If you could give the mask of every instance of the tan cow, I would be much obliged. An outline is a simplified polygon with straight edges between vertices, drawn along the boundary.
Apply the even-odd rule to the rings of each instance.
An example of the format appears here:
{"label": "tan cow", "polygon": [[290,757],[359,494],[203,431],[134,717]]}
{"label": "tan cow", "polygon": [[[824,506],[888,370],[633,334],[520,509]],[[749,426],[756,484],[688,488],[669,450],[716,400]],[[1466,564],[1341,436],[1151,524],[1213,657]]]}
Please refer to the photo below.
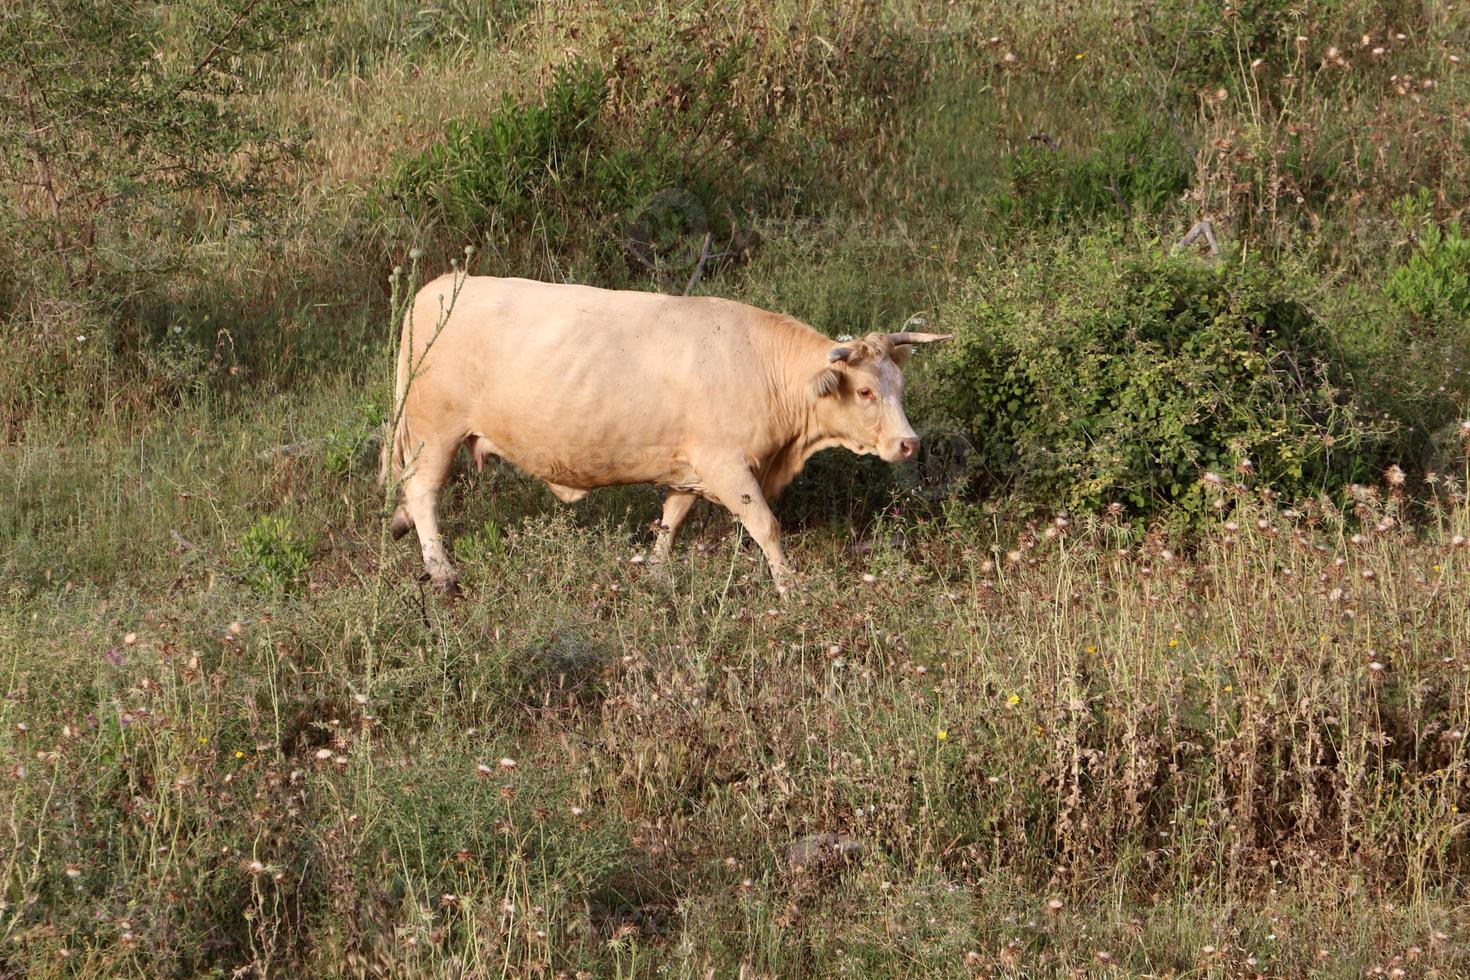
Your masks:
{"label": "tan cow", "polygon": [[592,487],[645,483],[668,487],[653,559],[667,560],[676,533],[697,495],[721,503],[741,520],[763,551],[780,592],[791,578],[768,503],[792,481],[811,454],[834,445],[896,463],[914,456],[919,442],[902,409],[902,366],[914,345],[949,338],[929,333],[877,333],[840,345],[795,319],[722,299],[610,290],[515,279],[446,276],[423,287],[405,319],[397,371],[398,424],[383,457],[382,478],[401,478],[401,502],[391,522],[395,538],[416,528],[427,574],[440,589],[455,591],[458,579],[438,529],[437,506],[442,485],[462,444],[479,464],[492,453],[545,482],[561,501],[576,502]]}

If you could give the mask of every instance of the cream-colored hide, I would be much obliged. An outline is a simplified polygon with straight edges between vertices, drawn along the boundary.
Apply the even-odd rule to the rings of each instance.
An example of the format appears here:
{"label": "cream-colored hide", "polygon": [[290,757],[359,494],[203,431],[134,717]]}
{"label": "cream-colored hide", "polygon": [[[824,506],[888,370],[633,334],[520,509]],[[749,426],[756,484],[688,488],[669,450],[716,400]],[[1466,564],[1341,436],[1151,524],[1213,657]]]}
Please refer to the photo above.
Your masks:
{"label": "cream-colored hide", "polygon": [[396,537],[416,528],[428,576],[442,589],[454,591],[458,579],[440,534],[436,515],[440,492],[458,448],[465,445],[478,463],[493,453],[546,482],[559,499],[570,502],[601,486],[648,483],[669,487],[654,555],[663,560],[696,495],[715,501],[739,517],[764,552],[779,590],[784,591],[790,576],[779,541],[779,529],[767,503],[787,486],[814,452],[835,445],[897,463],[914,455],[919,442],[902,408],[902,367],[913,345],[946,339],[948,335],[878,332],[842,346],[791,318],[722,299],[609,290],[515,279],[445,276],[423,287],[405,319],[397,373],[398,424],[384,452],[382,477],[401,479],[401,501],[391,524]]}

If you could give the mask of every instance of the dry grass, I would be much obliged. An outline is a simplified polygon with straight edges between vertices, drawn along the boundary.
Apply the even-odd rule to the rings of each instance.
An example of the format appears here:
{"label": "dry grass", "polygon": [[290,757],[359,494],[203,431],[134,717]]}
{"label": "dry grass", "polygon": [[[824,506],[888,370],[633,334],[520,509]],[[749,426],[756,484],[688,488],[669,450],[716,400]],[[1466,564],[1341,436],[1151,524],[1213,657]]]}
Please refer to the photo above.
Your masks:
{"label": "dry grass", "polygon": [[[1069,972],[1349,975],[1375,968],[1454,976],[1470,962],[1455,916],[1470,780],[1462,736],[1470,722],[1469,510],[1455,502],[1409,525],[1393,489],[1364,489],[1355,516],[1320,507],[1288,513],[1224,486],[1220,524],[1189,554],[1111,524],[1061,521],[999,533],[962,506],[931,515],[901,500],[854,549],[835,524],[792,536],[806,588],[783,605],[718,515],[697,526],[666,584],[638,565],[652,494],[604,492],[584,511],[554,510],[543,490],[508,473],[458,485],[448,511],[472,599],[450,607],[422,601],[410,548],[391,552],[375,617],[371,465],[332,477],[313,455],[257,459],[257,450],[337,418],[343,398],[331,388],[271,426],[266,413],[208,433],[185,417],[156,429],[142,475],[128,450],[69,462],[27,457],[12,494],[71,484],[98,528],[116,527],[127,581],[100,571],[43,586],[46,556],[65,567],[71,493],[55,494],[0,621],[9,696],[2,704],[7,961],[27,972],[154,973],[299,962],[315,974],[680,973],[947,975]],[[263,507],[317,530],[308,589],[297,598],[260,598],[237,583],[232,530]],[[794,869],[787,849],[820,832],[847,835],[863,849],[850,865]],[[230,445],[228,466],[207,458],[220,441]]]}

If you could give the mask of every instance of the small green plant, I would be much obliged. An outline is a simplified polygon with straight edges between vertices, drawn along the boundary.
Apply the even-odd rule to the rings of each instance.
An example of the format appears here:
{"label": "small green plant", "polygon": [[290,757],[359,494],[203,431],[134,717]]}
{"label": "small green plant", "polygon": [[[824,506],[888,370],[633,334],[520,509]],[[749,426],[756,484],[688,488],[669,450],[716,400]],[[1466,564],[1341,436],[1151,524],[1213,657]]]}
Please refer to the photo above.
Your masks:
{"label": "small green plant", "polygon": [[1429,222],[1419,231],[1414,248],[1405,261],[1392,270],[1384,287],[1385,294],[1393,301],[1422,321],[1444,325],[1464,325],[1470,314],[1470,237],[1462,233],[1457,222],[1441,226]]}
{"label": "small green plant", "polygon": [[482,555],[498,555],[504,546],[504,537],[500,526],[494,519],[487,519],[479,528],[461,537],[455,542],[454,549],[455,553],[465,558]]}
{"label": "small green plant", "polygon": [[289,519],[273,515],[265,515],[258,519],[244,535],[237,549],[237,575],[246,585],[264,595],[291,595],[297,593],[305,582],[309,561],[310,546],[303,536],[298,533]]}
{"label": "small green plant", "polygon": [[348,473],[359,465],[366,466],[369,462],[370,450],[381,435],[382,428],[388,417],[388,410],[382,394],[369,394],[359,399],[352,417],[341,422],[327,434],[323,451],[323,462],[328,471],[339,475]]}

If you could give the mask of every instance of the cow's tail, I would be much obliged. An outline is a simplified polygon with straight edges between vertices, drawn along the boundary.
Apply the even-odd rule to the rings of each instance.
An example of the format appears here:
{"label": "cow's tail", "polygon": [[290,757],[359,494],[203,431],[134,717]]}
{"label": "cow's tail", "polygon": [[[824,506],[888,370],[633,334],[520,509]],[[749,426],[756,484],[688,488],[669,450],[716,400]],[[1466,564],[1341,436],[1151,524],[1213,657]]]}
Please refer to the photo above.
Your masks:
{"label": "cow's tail", "polygon": [[[393,431],[385,431],[380,456],[379,488],[386,486],[389,480],[398,478],[407,464],[410,441],[410,432],[406,407],[406,398],[410,378],[411,352],[408,342],[409,330],[402,330],[396,366],[393,401],[390,406],[390,419],[386,426],[391,426]],[[405,314],[406,318],[412,316],[412,307]]]}

